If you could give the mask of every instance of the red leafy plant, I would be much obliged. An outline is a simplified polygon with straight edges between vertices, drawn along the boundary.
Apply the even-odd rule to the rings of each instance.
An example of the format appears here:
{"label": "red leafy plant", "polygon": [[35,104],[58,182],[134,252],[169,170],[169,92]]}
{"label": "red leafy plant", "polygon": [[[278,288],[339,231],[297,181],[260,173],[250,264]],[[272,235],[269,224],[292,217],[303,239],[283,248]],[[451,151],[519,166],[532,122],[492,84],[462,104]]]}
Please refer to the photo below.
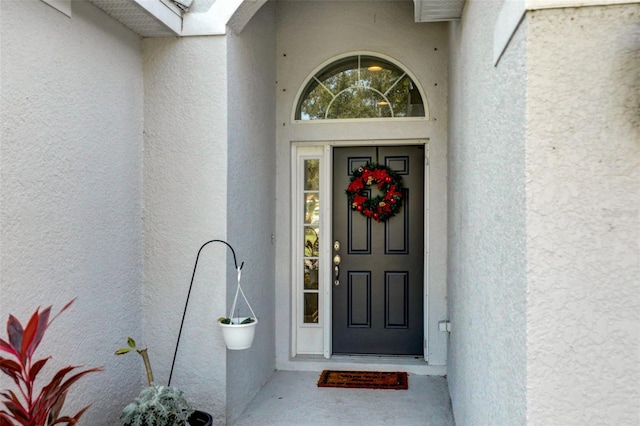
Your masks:
{"label": "red leafy plant", "polygon": [[18,390],[2,389],[0,393],[4,407],[0,412],[0,426],[12,426],[17,424],[24,426],[49,426],[60,424],[75,425],[90,405],[83,408],[73,416],[61,416],[60,414],[68,391],[72,385],[84,376],[92,372],[101,371],[101,367],[92,368],[79,371],[80,366],[67,366],[57,371],[48,384],[40,388],[36,387],[36,378],[51,356],[34,360],[34,355],[48,328],[55,319],[73,303],[75,299],[68,302],[50,321],[51,305],[41,311],[39,307],[33,314],[25,327],[11,314],[8,319],[7,324],[8,341],[0,338],[0,353],[8,353],[10,358],[0,357],[0,370],[12,379]]}

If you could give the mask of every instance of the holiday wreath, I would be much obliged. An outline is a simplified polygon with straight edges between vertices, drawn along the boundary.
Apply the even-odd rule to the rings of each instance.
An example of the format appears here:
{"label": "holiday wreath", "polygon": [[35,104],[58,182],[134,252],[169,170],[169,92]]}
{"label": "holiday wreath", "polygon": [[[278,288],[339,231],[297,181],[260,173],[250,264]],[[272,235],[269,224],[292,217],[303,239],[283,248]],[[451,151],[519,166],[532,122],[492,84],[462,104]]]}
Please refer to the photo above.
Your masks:
{"label": "holiday wreath", "polygon": [[[384,221],[394,216],[401,208],[403,193],[402,177],[388,167],[371,162],[365,163],[365,165],[354,170],[350,183],[346,191],[350,205],[352,209],[360,212],[367,217],[370,217],[379,222]],[[369,198],[365,191],[369,187],[375,184],[382,193],[382,194],[375,197]]]}

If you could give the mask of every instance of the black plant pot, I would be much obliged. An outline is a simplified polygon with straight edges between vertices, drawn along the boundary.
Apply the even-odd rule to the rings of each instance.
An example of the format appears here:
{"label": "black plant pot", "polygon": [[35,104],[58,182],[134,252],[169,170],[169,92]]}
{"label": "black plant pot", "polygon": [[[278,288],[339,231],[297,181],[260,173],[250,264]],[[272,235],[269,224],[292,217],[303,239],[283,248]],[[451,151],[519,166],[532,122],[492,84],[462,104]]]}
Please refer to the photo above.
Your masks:
{"label": "black plant pot", "polygon": [[191,415],[188,420],[189,425],[194,426],[213,426],[213,419],[211,415],[205,412],[195,410]]}

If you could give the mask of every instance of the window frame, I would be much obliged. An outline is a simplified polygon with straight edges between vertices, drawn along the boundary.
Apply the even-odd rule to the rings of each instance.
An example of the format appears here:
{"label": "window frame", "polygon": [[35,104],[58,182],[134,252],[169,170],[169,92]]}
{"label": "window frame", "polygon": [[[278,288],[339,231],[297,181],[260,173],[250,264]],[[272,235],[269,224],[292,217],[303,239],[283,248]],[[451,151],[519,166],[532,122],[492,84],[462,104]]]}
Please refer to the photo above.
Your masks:
{"label": "window frame", "polygon": [[[330,325],[325,313],[327,292],[327,279],[325,262],[327,258],[326,249],[329,240],[327,223],[327,212],[330,212],[330,187],[327,181],[327,147],[320,145],[299,145],[294,142],[292,160],[292,218],[293,222],[292,233],[292,293],[292,322],[292,356],[301,355],[321,355],[325,346],[325,328]],[[305,223],[304,212],[305,196],[309,191],[304,188],[305,161],[319,159],[319,221],[317,225],[320,234],[318,260],[318,289],[312,292],[318,294],[318,313],[319,317],[317,323],[304,323],[304,294],[311,292],[304,288],[304,230],[309,225]]]}
{"label": "window frame", "polygon": [[[305,78],[304,82],[299,88],[292,106],[291,115],[291,122],[295,124],[301,124],[306,125],[310,124],[331,123],[364,122],[387,121],[391,120],[395,122],[400,121],[415,121],[430,120],[430,114],[429,110],[428,99],[422,87],[413,73],[410,72],[408,68],[395,59],[385,55],[373,52],[365,51],[358,51],[345,53],[334,57],[324,62],[318,66]],[[298,119],[296,117],[299,105],[302,101],[301,97],[304,95],[310,82],[323,70],[332,64],[353,56],[378,58],[382,60],[390,63],[399,69],[412,81],[419,93],[422,99],[424,108],[424,116],[400,117],[353,118],[321,119],[310,120]]]}

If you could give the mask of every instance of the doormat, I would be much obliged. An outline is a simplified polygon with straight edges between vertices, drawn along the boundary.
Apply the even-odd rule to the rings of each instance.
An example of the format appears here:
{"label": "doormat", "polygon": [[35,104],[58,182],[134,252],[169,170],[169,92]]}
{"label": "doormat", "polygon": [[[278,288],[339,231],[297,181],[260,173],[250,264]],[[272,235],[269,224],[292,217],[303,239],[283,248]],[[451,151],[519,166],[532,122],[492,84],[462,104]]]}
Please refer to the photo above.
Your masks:
{"label": "doormat", "polygon": [[408,389],[408,378],[406,372],[382,372],[360,371],[340,371],[324,370],[321,374],[317,384],[318,387],[360,388],[375,389]]}

